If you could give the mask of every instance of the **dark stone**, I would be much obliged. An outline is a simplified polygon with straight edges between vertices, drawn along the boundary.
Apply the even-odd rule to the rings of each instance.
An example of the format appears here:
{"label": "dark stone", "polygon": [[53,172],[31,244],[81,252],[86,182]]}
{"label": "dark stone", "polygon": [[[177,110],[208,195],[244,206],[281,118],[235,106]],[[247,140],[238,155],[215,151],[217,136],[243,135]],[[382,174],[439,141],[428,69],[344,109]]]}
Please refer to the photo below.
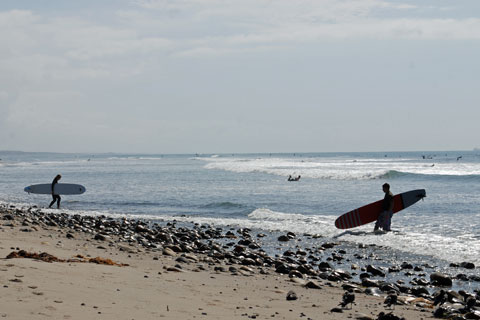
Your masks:
{"label": "dark stone", "polygon": [[225,268],[221,266],[215,266],[214,269],[215,272],[225,272]]}
{"label": "dark stone", "polygon": [[280,264],[276,267],[276,272],[278,273],[285,274],[289,274],[291,270],[291,268],[285,264],[282,263]]}
{"label": "dark stone", "polygon": [[298,297],[294,291],[289,291],[287,294],[286,299],[287,301],[291,301],[298,300]]}
{"label": "dark stone", "polygon": [[401,266],[401,269],[405,270],[406,269],[413,269],[413,265],[409,263],[405,262],[403,262]]}
{"label": "dark stone", "polygon": [[281,242],[286,242],[290,240],[290,239],[289,237],[285,235],[280,235],[282,236],[279,236],[277,240]]}
{"label": "dark stone", "polygon": [[362,280],[366,278],[370,278],[371,275],[368,273],[364,273],[366,272],[362,273],[359,275],[360,280],[361,279]]}
{"label": "dark stone", "polygon": [[379,287],[379,282],[375,280],[367,279],[369,278],[365,278],[363,279],[362,280],[362,286],[367,287]]}
{"label": "dark stone", "polygon": [[292,278],[298,278],[302,279],[303,278],[303,274],[297,270],[291,270],[289,273],[289,277]]}
{"label": "dark stone", "polygon": [[380,276],[385,277],[385,273],[383,271],[376,267],[371,265],[367,265],[366,271],[370,273],[375,276]]}
{"label": "dark stone", "polygon": [[411,287],[411,292],[414,296],[421,297],[428,297],[429,295],[429,291],[424,287],[413,287],[412,289]]}
{"label": "dark stone", "polygon": [[107,240],[108,236],[98,233],[98,235],[97,233],[94,237],[94,240],[104,241]]}
{"label": "dark stone", "polygon": [[390,272],[388,273],[400,272],[400,270],[401,270],[399,266],[391,266],[392,267],[389,267],[388,271]]}
{"label": "dark stone", "polygon": [[473,281],[480,282],[480,276],[474,275],[470,275],[469,278],[472,282]]}
{"label": "dark stone", "polygon": [[437,286],[448,286],[448,287],[452,286],[453,283],[451,278],[449,276],[439,272],[435,272],[430,275],[430,281],[432,285]]}
{"label": "dark stone", "polygon": [[321,246],[322,248],[327,249],[333,248],[336,244],[337,243],[323,243]]}
{"label": "dark stone", "polygon": [[327,262],[322,262],[318,265],[318,269],[322,271],[326,271],[331,270],[333,269],[331,265]]}
{"label": "dark stone", "polygon": [[305,285],[305,287],[312,289],[321,289],[321,285],[316,282],[312,280],[313,281],[308,281]]}
{"label": "dark stone", "polygon": [[475,265],[473,263],[469,262],[462,262],[461,264],[460,262],[460,267],[467,269],[475,269]]}

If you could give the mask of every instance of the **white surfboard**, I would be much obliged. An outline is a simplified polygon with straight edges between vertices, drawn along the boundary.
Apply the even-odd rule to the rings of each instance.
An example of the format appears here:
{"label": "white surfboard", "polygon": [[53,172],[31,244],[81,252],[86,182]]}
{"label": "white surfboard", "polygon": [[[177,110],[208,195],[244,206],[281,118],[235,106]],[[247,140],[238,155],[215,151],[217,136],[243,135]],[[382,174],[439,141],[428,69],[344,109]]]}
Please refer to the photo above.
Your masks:
{"label": "white surfboard", "polygon": [[[75,195],[82,194],[87,190],[84,186],[77,184],[57,183],[54,188],[54,193],[58,195]],[[23,188],[25,192],[37,194],[52,194],[51,188],[51,184],[38,184],[34,185]]]}

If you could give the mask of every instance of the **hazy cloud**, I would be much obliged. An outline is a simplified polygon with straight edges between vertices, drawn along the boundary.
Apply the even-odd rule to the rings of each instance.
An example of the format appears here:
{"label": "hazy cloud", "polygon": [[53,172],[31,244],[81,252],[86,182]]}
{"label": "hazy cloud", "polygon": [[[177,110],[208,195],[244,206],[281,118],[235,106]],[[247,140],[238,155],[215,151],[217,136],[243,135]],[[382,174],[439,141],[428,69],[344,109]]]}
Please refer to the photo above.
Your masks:
{"label": "hazy cloud", "polygon": [[[61,10],[47,10],[32,2],[31,10],[3,9],[0,13],[0,95],[1,129],[0,148],[51,148],[49,141],[60,130],[66,133],[60,138],[79,143],[64,145],[65,150],[130,151],[148,150],[151,145],[175,152],[190,150],[195,147],[212,150],[220,145],[226,151],[231,141],[250,149],[249,140],[260,141],[280,149],[283,141],[297,140],[296,146],[316,145],[316,137],[335,137],[339,142],[322,142],[325,148],[347,148],[352,135],[345,128],[364,132],[357,139],[371,140],[383,124],[364,129],[353,119],[377,119],[385,107],[411,109],[425,117],[435,114],[439,122],[451,119],[453,114],[437,108],[461,108],[467,115],[462,129],[471,134],[475,127],[473,121],[479,98],[476,87],[480,33],[480,18],[456,1],[426,2],[373,0],[136,0],[81,9],[64,4]],[[290,129],[291,120],[297,117],[304,125],[296,130]],[[424,123],[415,117],[403,120],[417,126]],[[401,137],[405,131],[399,126],[391,133]],[[435,131],[434,120],[427,124]],[[28,140],[33,135],[37,135],[39,140]],[[345,120],[344,114],[355,116]]]}

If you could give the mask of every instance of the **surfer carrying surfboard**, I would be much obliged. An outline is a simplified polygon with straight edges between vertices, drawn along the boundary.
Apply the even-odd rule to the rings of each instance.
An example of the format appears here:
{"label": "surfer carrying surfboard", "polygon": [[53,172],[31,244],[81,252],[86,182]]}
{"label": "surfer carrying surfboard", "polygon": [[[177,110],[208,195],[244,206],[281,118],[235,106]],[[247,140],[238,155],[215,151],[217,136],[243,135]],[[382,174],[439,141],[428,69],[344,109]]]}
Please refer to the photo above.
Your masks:
{"label": "surfer carrying surfboard", "polygon": [[55,186],[61,178],[61,176],[59,173],[54,179],[52,182],[51,187],[51,192],[53,200],[52,201],[49,206],[49,209],[56,201],[57,203],[57,208],[60,208],[60,203],[61,199],[60,195],[54,193],[54,188]]}
{"label": "surfer carrying surfboard", "polygon": [[379,215],[375,224],[374,231],[377,231],[380,227],[385,231],[391,231],[391,219],[393,215],[394,197],[390,190],[390,185],[386,182],[382,187],[385,194],[382,204],[382,211]]}

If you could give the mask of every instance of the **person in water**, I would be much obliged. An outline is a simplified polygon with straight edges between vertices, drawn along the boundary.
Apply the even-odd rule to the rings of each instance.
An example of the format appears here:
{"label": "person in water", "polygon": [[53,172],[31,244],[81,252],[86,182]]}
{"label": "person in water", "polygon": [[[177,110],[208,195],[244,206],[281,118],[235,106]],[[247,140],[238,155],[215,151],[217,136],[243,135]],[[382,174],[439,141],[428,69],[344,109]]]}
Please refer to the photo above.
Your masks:
{"label": "person in water", "polygon": [[380,227],[385,231],[391,231],[391,219],[393,215],[393,206],[394,204],[393,195],[390,190],[390,185],[386,182],[382,187],[385,194],[382,204],[382,211],[376,221],[374,231],[377,231]]}
{"label": "person in water", "polygon": [[299,181],[301,177],[300,174],[298,177],[294,178],[290,175],[289,174],[288,181]]}
{"label": "person in water", "polygon": [[54,193],[54,188],[55,186],[61,178],[61,176],[59,173],[54,179],[52,182],[51,187],[51,192],[53,200],[52,201],[49,206],[49,209],[56,201],[57,203],[57,208],[60,208],[60,203],[61,199],[60,195]]}

